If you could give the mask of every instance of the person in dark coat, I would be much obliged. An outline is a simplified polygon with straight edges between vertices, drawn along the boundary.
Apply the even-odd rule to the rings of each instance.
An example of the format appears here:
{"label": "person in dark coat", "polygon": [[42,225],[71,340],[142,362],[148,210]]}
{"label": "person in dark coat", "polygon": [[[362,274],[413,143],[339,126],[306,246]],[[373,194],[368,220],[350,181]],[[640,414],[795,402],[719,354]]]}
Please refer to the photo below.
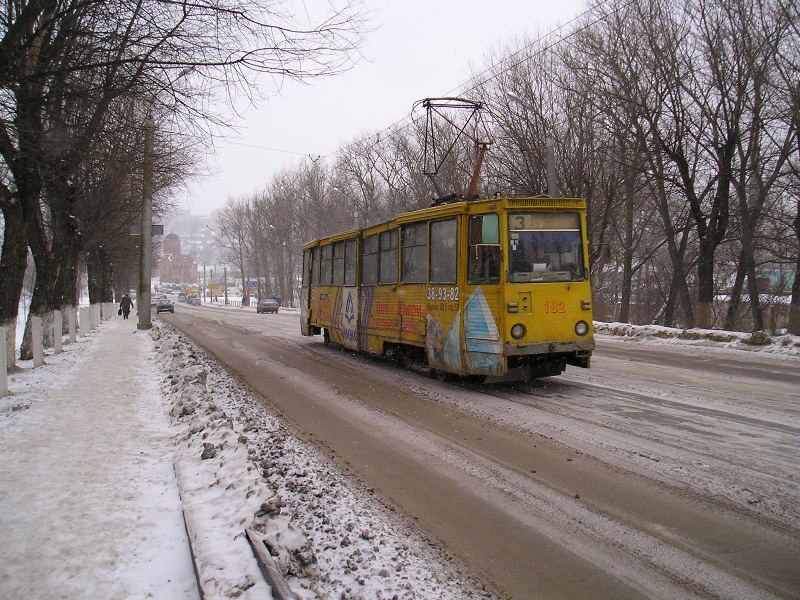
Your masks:
{"label": "person in dark coat", "polygon": [[128,294],[124,294],[120,303],[120,308],[121,308],[124,319],[128,319],[131,308],[134,306],[132,301]]}

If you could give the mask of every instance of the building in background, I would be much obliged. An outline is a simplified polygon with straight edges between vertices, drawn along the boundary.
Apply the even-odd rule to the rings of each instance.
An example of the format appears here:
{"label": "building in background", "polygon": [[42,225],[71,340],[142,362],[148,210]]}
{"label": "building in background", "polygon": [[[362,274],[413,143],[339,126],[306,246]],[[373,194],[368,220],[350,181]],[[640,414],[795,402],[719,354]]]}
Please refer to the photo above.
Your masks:
{"label": "building in background", "polygon": [[220,249],[215,239],[215,217],[211,215],[193,215],[185,211],[178,213],[168,220],[166,230],[173,232],[180,236],[182,247],[182,252],[191,257],[197,265],[219,265],[223,263],[220,254]]}
{"label": "building in background", "polygon": [[164,238],[162,252],[162,256],[159,262],[159,271],[161,283],[191,283],[193,284],[198,282],[198,268],[192,257],[181,253],[181,239],[176,233],[172,232]]}

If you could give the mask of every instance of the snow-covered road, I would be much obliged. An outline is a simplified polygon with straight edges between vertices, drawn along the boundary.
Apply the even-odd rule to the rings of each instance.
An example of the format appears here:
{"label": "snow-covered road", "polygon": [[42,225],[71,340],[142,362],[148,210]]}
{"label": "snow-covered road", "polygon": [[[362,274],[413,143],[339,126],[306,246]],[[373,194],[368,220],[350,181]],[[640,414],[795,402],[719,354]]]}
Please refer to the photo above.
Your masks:
{"label": "snow-covered road", "polygon": [[[297,428],[297,434],[322,446],[331,461],[374,489],[382,504],[394,507],[414,521],[419,535],[432,537],[443,550],[465,562],[469,570],[498,591],[518,597],[674,597],[709,596],[742,598],[793,597],[800,591],[797,492],[799,450],[797,356],[740,351],[699,344],[671,345],[601,338],[592,370],[570,370],[563,376],[521,386],[483,387],[447,384],[378,361],[323,347],[320,341],[298,337],[296,315],[267,315],[181,306],[172,321],[205,346],[267,400],[266,413],[278,412]],[[308,510],[298,507],[292,514],[299,525]],[[302,529],[314,528],[314,519],[307,519]]]}

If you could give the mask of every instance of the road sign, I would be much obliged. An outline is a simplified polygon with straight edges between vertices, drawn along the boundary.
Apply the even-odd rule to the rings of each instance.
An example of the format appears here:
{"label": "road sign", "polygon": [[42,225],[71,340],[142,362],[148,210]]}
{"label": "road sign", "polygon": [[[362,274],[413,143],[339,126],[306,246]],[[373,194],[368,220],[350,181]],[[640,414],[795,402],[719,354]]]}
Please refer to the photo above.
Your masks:
{"label": "road sign", "polygon": [[[163,235],[164,229],[163,223],[158,225],[155,224],[151,226],[151,235]],[[129,225],[129,235],[136,236],[141,235],[141,225],[137,224]]]}

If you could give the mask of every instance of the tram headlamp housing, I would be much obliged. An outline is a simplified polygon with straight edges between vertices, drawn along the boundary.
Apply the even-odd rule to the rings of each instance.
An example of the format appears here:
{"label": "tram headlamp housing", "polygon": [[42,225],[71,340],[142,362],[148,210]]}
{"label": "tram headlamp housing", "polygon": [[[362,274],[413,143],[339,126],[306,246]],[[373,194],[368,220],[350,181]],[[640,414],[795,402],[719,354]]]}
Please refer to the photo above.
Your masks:
{"label": "tram headlamp housing", "polygon": [[524,337],[526,332],[526,328],[523,324],[517,323],[511,327],[510,331],[511,335],[514,339],[520,339]]}
{"label": "tram headlamp housing", "polygon": [[586,336],[589,331],[589,326],[586,322],[581,320],[576,323],[575,328],[575,333],[580,336]]}

